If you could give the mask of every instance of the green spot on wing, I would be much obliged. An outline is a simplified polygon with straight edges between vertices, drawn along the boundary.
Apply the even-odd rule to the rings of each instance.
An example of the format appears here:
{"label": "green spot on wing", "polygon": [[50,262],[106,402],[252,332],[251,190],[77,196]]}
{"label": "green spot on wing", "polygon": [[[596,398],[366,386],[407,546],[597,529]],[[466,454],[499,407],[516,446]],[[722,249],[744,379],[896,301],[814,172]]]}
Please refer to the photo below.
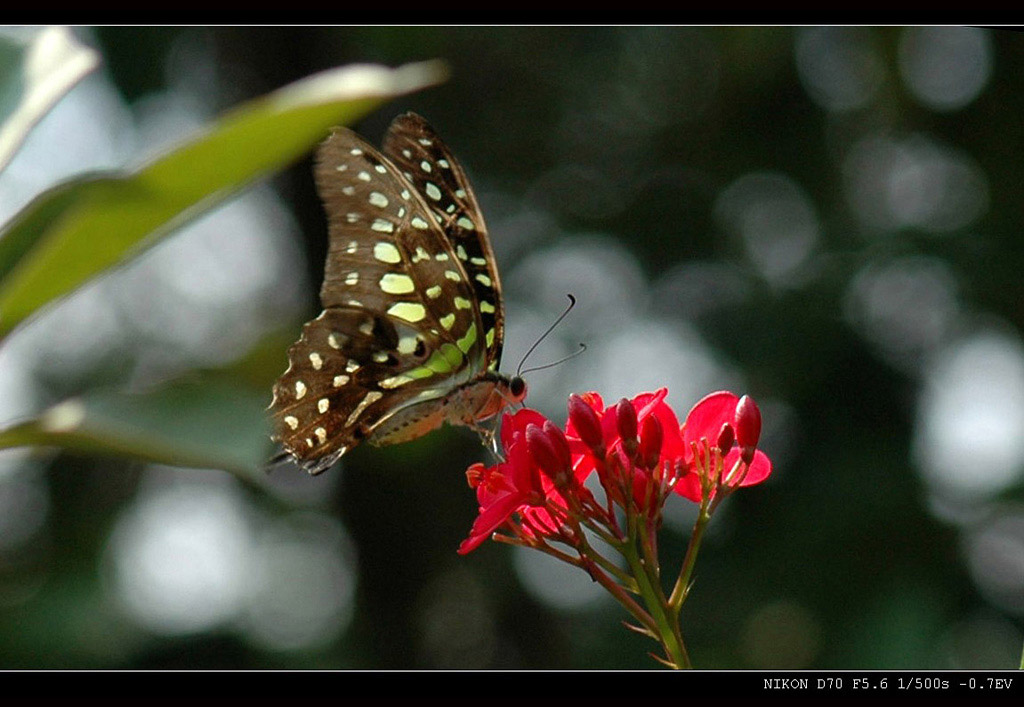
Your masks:
{"label": "green spot on wing", "polygon": [[[442,353],[443,349],[434,352],[426,362],[422,368],[428,369],[431,373],[445,374],[451,372],[453,367],[446,356]],[[412,376],[414,372],[422,369],[415,369],[407,374]],[[413,376],[417,378],[422,376]],[[451,346],[449,343],[447,346]]]}
{"label": "green spot on wing", "polygon": [[457,347],[462,353],[467,354],[477,339],[477,332],[475,323],[470,326],[470,327],[465,336],[457,340]]}
{"label": "green spot on wing", "polygon": [[432,369],[428,364],[434,359],[434,356],[440,356],[440,353],[435,353],[425,365],[412,369],[402,374],[413,379],[421,379],[428,378],[434,375],[438,372],[445,372]]}
{"label": "green spot on wing", "polygon": [[444,343],[441,348],[440,351],[450,365],[449,371],[457,368],[462,364],[464,357],[462,352],[455,346],[449,343]]}

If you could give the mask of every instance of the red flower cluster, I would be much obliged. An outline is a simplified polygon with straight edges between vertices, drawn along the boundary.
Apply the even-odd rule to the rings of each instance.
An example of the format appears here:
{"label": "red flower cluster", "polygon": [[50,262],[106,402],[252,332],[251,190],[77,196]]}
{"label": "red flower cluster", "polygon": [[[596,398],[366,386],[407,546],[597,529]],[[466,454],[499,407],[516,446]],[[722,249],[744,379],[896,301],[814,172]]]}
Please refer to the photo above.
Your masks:
{"label": "red flower cluster", "polygon": [[[752,399],[723,391],[708,395],[694,406],[681,427],[673,410],[665,403],[666,388],[653,393],[643,393],[606,408],[597,392],[571,396],[568,405],[569,420],[565,432],[537,412],[528,408],[504,417],[500,434],[505,461],[491,467],[475,464],[466,471],[470,486],[476,489],[481,512],[458,552],[464,554],[476,548],[501,527],[509,529],[520,544],[536,544],[548,537],[575,547],[581,539],[580,523],[595,523],[607,527],[616,525],[614,506],[634,510],[656,524],[669,494],[675,493],[697,503],[709,503],[716,495],[761,482],[771,474],[771,461],[756,447],[761,427],[760,412]],[[595,471],[608,499],[606,505],[600,505],[582,483]]]}

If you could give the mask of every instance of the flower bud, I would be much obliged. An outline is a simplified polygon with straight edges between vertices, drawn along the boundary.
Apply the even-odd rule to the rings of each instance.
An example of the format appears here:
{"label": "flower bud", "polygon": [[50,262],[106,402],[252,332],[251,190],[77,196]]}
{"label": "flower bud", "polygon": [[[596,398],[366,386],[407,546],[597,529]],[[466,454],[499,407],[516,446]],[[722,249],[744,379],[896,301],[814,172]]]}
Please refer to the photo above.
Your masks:
{"label": "flower bud", "polygon": [[634,456],[637,448],[637,436],[638,424],[636,411],[631,401],[623,397],[615,407],[615,411],[617,430],[623,444],[623,448],[631,459]]}
{"label": "flower bud", "polygon": [[485,466],[481,463],[478,462],[473,464],[465,471],[468,485],[472,489],[476,489],[480,484],[485,474]]}
{"label": "flower bud", "polygon": [[526,429],[526,441],[530,456],[536,465],[559,487],[564,486],[571,473],[571,460],[568,444],[561,431],[547,420],[543,428],[533,424],[528,425]]}
{"label": "flower bud", "polygon": [[567,469],[571,468],[572,464],[571,454],[569,445],[563,431],[556,425],[549,420],[545,420],[544,424],[542,429],[551,441],[557,455],[561,467]]}
{"label": "flower bud", "polygon": [[724,423],[718,436],[716,445],[723,455],[729,452],[732,447],[735,438],[733,428],[729,423]]}
{"label": "flower bud", "polygon": [[738,401],[735,414],[736,428],[736,438],[741,447],[743,460],[749,464],[753,458],[761,430],[761,414],[754,400],[746,394]]}
{"label": "flower bud", "polygon": [[594,409],[589,405],[578,394],[571,394],[568,400],[568,416],[580,438],[597,456],[604,457],[604,444],[600,419]]}
{"label": "flower bud", "polygon": [[660,422],[656,416],[648,415],[642,424],[638,452],[638,458],[640,463],[644,468],[653,469],[658,465],[663,441],[663,431]]}

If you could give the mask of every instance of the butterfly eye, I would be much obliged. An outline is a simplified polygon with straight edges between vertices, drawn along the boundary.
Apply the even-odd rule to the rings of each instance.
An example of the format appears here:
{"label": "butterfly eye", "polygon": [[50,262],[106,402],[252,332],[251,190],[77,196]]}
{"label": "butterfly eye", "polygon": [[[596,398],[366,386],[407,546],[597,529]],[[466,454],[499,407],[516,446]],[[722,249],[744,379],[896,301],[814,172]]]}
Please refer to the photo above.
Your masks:
{"label": "butterfly eye", "polygon": [[525,396],[526,392],[526,383],[521,377],[515,376],[510,381],[509,386],[509,390],[512,396],[517,402],[522,400]]}

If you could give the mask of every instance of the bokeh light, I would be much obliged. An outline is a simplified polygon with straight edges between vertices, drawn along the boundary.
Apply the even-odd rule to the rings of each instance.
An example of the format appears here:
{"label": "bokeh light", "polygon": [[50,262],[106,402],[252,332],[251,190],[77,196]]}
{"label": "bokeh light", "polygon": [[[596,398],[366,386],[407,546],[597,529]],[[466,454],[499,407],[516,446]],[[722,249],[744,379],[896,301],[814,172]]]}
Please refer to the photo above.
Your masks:
{"label": "bokeh light", "polygon": [[112,591],[128,616],[144,628],[158,634],[174,636],[212,629],[233,620],[242,609],[245,593],[251,581],[252,529],[245,505],[228,478],[213,482],[184,482],[154,483],[139,500],[124,512],[112,534],[109,548],[112,579]]}
{"label": "bokeh light", "polygon": [[899,45],[899,67],[901,76],[911,94],[924,105],[936,111],[946,112],[960,109],[974,101],[989,81],[992,70],[992,47],[988,32],[979,28],[963,27],[917,27],[904,30]]}
{"label": "bokeh light", "polygon": [[985,328],[951,344],[936,355],[926,370],[915,430],[914,453],[919,467],[936,494],[968,503],[1004,490],[1019,480],[1024,472],[1024,439],[1018,433],[1024,426],[1024,350],[1019,337],[996,328]]}

